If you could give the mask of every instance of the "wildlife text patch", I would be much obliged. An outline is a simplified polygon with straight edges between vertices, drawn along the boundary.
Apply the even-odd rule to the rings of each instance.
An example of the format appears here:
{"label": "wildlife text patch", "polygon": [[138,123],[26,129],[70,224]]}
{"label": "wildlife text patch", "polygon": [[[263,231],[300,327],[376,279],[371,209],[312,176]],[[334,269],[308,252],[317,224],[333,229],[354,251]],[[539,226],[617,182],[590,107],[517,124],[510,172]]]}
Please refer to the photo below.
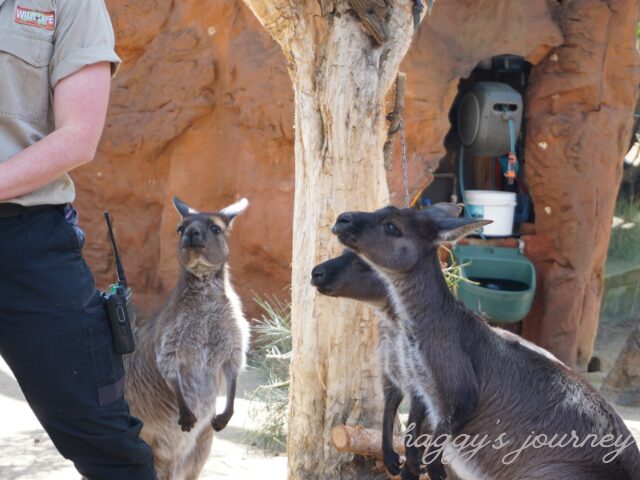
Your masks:
{"label": "wildlife text patch", "polygon": [[44,12],[39,10],[26,8],[17,6],[16,11],[15,22],[21,24],[51,31],[53,31],[55,27],[55,12],[51,11]]}

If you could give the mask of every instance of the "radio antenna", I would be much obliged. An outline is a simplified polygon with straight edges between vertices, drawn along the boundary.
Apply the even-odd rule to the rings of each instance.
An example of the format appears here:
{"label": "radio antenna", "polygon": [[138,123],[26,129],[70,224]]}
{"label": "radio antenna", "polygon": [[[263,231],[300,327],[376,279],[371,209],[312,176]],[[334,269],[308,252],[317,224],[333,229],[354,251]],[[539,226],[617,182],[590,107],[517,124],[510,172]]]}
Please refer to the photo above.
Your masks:
{"label": "radio antenna", "polygon": [[109,235],[113,250],[115,258],[116,267],[118,279],[122,287],[127,288],[126,278],[117,247],[114,236],[109,212],[105,210],[104,214],[108,228]]}

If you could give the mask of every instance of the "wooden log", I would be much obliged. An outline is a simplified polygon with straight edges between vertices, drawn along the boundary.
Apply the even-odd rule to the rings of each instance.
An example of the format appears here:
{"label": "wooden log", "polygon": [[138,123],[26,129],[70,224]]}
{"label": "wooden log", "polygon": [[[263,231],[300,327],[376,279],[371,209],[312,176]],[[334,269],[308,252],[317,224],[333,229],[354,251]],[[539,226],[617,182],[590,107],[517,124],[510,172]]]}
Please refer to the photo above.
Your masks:
{"label": "wooden log", "polygon": [[[334,427],[331,432],[333,446],[339,451],[345,453],[350,453],[373,458],[381,462],[376,464],[380,467],[380,471],[384,471],[384,467],[381,463],[382,455],[381,444],[382,438],[382,434],[380,430],[372,429],[368,429],[361,426],[349,425],[339,425]],[[401,456],[405,453],[404,441],[402,436],[394,436],[393,441],[394,450]],[[428,474],[421,474],[419,480],[429,480]],[[450,472],[448,478],[455,479]],[[401,478],[399,477],[393,477],[389,476],[389,478]]]}
{"label": "wooden log", "polygon": [[[382,434],[380,430],[370,429],[355,425],[340,425],[333,427],[331,434],[333,445],[338,451],[352,453],[359,455],[378,459],[382,459],[381,441],[382,443]],[[402,436],[394,436],[393,441],[394,450],[400,455],[404,454],[405,449]]]}

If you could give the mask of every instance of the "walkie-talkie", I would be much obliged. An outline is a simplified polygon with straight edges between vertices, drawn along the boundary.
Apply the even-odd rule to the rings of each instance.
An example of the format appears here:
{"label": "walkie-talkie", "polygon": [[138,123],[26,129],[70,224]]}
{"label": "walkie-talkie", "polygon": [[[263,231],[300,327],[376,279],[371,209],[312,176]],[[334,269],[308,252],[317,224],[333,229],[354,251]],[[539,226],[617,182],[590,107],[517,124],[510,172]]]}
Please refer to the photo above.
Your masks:
{"label": "walkie-talkie", "polygon": [[135,314],[132,304],[132,291],[127,285],[126,278],[114,237],[109,212],[104,213],[114,254],[118,281],[117,283],[111,285],[109,291],[102,294],[107,306],[116,353],[123,354],[127,354],[133,352],[135,348],[135,342],[131,325],[132,321],[135,321]]}

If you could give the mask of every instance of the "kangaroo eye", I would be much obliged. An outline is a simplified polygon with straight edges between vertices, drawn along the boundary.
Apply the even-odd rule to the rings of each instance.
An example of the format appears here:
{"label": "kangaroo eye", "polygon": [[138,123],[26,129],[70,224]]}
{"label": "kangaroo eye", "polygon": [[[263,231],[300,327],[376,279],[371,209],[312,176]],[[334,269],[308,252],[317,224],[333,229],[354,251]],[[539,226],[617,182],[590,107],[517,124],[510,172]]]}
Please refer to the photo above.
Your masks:
{"label": "kangaroo eye", "polygon": [[185,230],[185,227],[184,226],[180,226],[177,228],[177,232],[181,234],[183,234]]}
{"label": "kangaroo eye", "polygon": [[209,230],[215,234],[217,234],[221,233],[222,229],[217,225],[213,225],[208,229],[211,229]]}
{"label": "kangaroo eye", "polygon": [[384,226],[385,233],[386,233],[393,236],[400,236],[402,235],[400,231],[394,224],[390,223],[385,223]]}

